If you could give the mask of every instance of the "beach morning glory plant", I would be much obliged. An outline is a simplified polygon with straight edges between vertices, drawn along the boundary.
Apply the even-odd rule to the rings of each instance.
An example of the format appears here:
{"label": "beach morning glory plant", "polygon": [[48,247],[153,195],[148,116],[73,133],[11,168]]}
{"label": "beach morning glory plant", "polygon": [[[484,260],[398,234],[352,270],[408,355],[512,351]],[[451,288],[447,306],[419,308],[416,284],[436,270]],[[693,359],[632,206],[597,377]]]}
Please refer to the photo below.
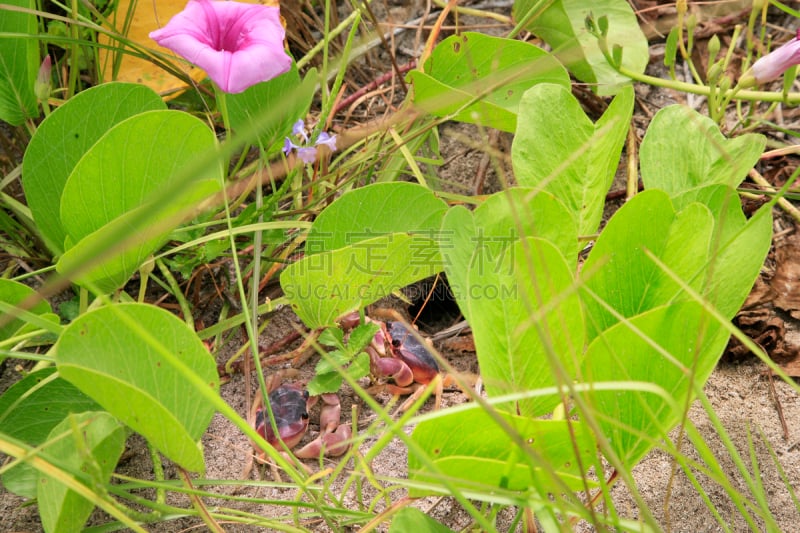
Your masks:
{"label": "beach morning glory plant", "polygon": [[283,46],[285,32],[280,20],[279,8],[257,4],[249,4],[231,1],[190,0],[184,10],[173,17],[166,26],[150,33],[150,37],[160,45],[173,51],[204,70],[221,90],[228,93],[240,93],[255,84],[269,80],[288,71],[292,63]]}
{"label": "beach morning glory plant", "polygon": [[312,163],[316,160],[317,152],[317,146],[324,145],[328,147],[331,152],[336,151],[336,135],[331,135],[326,132],[321,132],[315,142],[313,146],[309,146],[309,138],[305,130],[304,120],[300,119],[293,125],[292,134],[303,142],[303,145],[299,145],[293,142],[291,138],[287,137],[285,139],[283,151],[286,156],[294,149],[299,159],[308,164]]}

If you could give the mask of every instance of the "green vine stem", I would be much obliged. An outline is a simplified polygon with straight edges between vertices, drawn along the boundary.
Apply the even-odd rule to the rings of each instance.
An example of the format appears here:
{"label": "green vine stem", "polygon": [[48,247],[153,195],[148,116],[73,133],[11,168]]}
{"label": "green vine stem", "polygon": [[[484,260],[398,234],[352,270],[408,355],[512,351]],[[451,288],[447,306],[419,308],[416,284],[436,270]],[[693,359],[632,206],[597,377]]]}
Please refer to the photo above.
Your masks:
{"label": "green vine stem", "polygon": [[[673,80],[668,80],[644,74],[639,74],[622,66],[617,66],[616,71],[632,80],[660,87],[669,88],[688,93],[706,96],[711,95],[711,87]],[[722,98],[729,99],[770,102],[800,105],[800,93],[794,92],[785,94],[766,91],[758,91],[741,89],[737,86],[732,89],[720,92]]]}

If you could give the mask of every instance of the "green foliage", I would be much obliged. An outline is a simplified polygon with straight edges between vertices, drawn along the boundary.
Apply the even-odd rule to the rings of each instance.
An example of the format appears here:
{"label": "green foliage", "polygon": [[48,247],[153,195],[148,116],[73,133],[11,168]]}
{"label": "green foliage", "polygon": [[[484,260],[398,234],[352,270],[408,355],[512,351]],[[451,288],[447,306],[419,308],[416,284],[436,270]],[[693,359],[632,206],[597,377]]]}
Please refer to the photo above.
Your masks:
{"label": "green foliage", "polygon": [[338,392],[344,380],[344,374],[349,375],[354,381],[366,376],[370,370],[370,361],[369,356],[364,350],[370,343],[379,329],[378,325],[374,323],[367,323],[358,326],[351,331],[346,343],[344,339],[344,332],[339,328],[329,328],[322,332],[318,340],[321,345],[335,348],[331,351],[326,353],[316,366],[315,376],[308,384],[306,388],[311,396],[329,393]]}
{"label": "green foliage", "polygon": [[516,131],[518,106],[523,93],[532,86],[539,83],[551,83],[569,89],[569,79],[565,70],[552,56],[534,45],[518,41],[471,32],[465,32],[450,37],[439,43],[426,62],[423,70],[412,71],[408,76],[414,87],[413,101],[416,105],[435,116],[446,117],[463,122],[479,124],[511,132]]}
{"label": "green foliage", "polygon": [[[629,318],[659,306],[687,297],[670,273],[696,290],[700,290],[704,280],[701,274],[709,258],[713,219],[708,209],[697,203],[691,204],[679,213],[675,213],[667,194],[658,190],[650,190],[637,195],[614,215],[598,239],[582,270],[586,295],[584,302],[587,313],[587,333],[589,341],[621,319]],[[657,257],[670,271],[648,258],[648,253]]]}
{"label": "green foliage", "polygon": [[[34,83],[36,79],[39,65],[39,54],[37,42],[31,37],[37,34],[37,17],[30,12],[14,11],[0,7],[0,34],[13,35],[17,36],[0,38],[0,119],[12,125],[19,125],[29,118],[36,118],[39,112],[34,91]],[[34,0],[8,0],[5,4],[33,11],[35,5]]]}
{"label": "green foliage", "polygon": [[[0,303],[16,307],[25,302],[30,298],[34,298],[36,294],[35,290],[21,283],[5,279],[0,279]],[[26,322],[23,318],[19,318],[17,311],[10,309],[2,309],[0,314],[0,318],[9,320],[4,324],[0,326],[0,341],[10,339],[24,332],[28,328],[25,328]],[[46,301],[40,299],[26,310],[35,315],[40,315],[58,325],[58,317],[53,314],[50,304]],[[0,362],[4,357],[0,356]]]}
{"label": "green foliage", "polygon": [[[536,417],[549,413],[570,396],[558,393],[559,388],[586,384],[582,416],[599,421],[613,452],[628,468],[636,464],[680,419],[697,386],[705,382],[727,343],[728,331],[709,309],[714,306],[725,318],[732,318],[752,285],[769,246],[771,225],[767,208],[746,221],[731,187],[747,172],[746,164],[705,164],[708,158],[696,157],[672,172],[699,176],[706,171],[705,182],[674,188],[674,202],[669,192],[655,188],[635,196],[611,218],[577,274],[578,233],[595,231],[630,119],[633,91],[624,88],[598,123],[592,125],[567,91],[544,83],[527,91],[520,105],[521,120],[512,155],[518,181],[529,188],[510,189],[489,197],[473,212],[457,205],[429,220],[441,219],[439,257],[428,262],[432,271],[444,268],[474,335],[483,382],[489,397],[497,400],[499,411],[452,412],[418,427],[413,438],[429,454],[430,462],[409,456],[415,479],[435,483],[445,479],[464,489],[490,491],[490,487],[523,489],[534,485],[540,495],[563,490],[561,483],[579,491],[595,445],[589,443],[584,456],[543,461],[555,469],[542,478],[530,458],[548,454],[537,443],[552,439],[559,451],[570,450],[580,423],[532,443],[525,430],[507,458],[509,429],[495,424],[496,417],[515,417],[515,423],[538,424]],[[315,257],[327,256],[340,265],[331,277],[350,281],[353,276],[343,268],[354,255],[344,241],[318,237],[323,233],[346,234],[360,228],[379,228],[388,234],[401,228],[390,215],[411,201],[410,191],[428,199],[417,186],[385,183],[379,190],[386,203],[376,202],[375,186],[347,195],[324,211],[310,234],[322,242]],[[382,246],[396,273],[417,266],[408,253],[395,253],[388,240],[373,239],[358,242]],[[296,306],[335,317],[332,293],[295,302]],[[682,130],[683,144],[698,146],[709,130]],[[668,166],[655,151],[642,151],[642,167]],[[502,446],[503,455],[491,447],[493,433]],[[664,170],[662,181],[680,182]],[[579,470],[560,471],[559,463]],[[425,221],[428,208],[416,210]],[[326,283],[320,276],[308,285]],[[732,146],[745,149],[744,140]],[[315,316],[312,326],[324,323]]]}
{"label": "green foliage", "polygon": [[[509,245],[498,262],[489,257],[480,257],[468,270],[469,289],[464,295],[469,312],[482,378],[487,392],[492,398],[507,393],[538,389],[564,383],[579,367],[583,345],[583,315],[577,293],[571,290],[575,268],[569,266],[560,252],[550,242],[537,238],[524,238]],[[530,417],[540,416],[551,411],[562,399],[556,395],[521,400],[505,410]]]}
{"label": "green foliage", "polygon": [[[270,153],[274,153],[282,146],[284,137],[288,135],[297,119],[306,115],[312,100],[318,79],[317,71],[312,68],[301,82],[295,63],[292,69],[284,74],[266,82],[254,85],[241,93],[227,95],[226,100],[231,126],[236,133],[247,133],[252,127],[258,131],[258,142]],[[263,120],[258,120],[265,109],[265,102],[276,102],[289,93],[295,98],[282,100],[290,104],[276,108],[268,107],[272,120],[265,124]]]}
{"label": "green foliage", "polygon": [[431,533],[449,533],[453,531],[443,525],[416,508],[410,507],[404,507],[394,516],[391,525],[389,529],[389,533],[402,533],[410,531],[423,531]]}
{"label": "green foliage", "polygon": [[[98,404],[70,383],[56,374],[54,368],[47,368],[31,373],[13,385],[0,396],[0,427],[4,435],[14,438],[33,446],[39,446],[46,442],[51,431],[71,413],[80,413],[99,409]],[[3,474],[2,478],[5,488],[19,495],[29,498],[37,497],[37,473],[30,465],[21,463]]]}
{"label": "green foliage", "polygon": [[673,105],[661,109],[652,120],[640,148],[642,180],[646,188],[655,188],[663,190],[673,196],[697,187],[721,184],[736,188],[746,177],[748,172],[759,159],[766,145],[766,137],[756,134],[745,134],[732,139],[726,139],[712,120],[685,106]]}
{"label": "green foliage", "polygon": [[409,284],[441,271],[437,240],[446,204],[425,187],[409,183],[389,183],[372,185],[351,191],[330,205],[314,222],[307,238],[310,255],[286,268],[281,275],[281,285],[295,312],[309,327],[325,327],[334,325],[336,319],[349,312],[374,302]]}
{"label": "green foliage", "polygon": [[[541,420],[505,413],[491,413],[484,409],[473,408],[426,420],[418,424],[413,433],[413,440],[431,454],[431,464],[424,464],[414,455],[409,455],[409,475],[412,480],[438,484],[445,480],[456,483],[463,489],[479,492],[487,492],[499,489],[514,491],[530,492],[540,497],[567,490],[580,490],[584,488],[582,467],[592,463],[596,445],[590,429],[582,423],[564,420]],[[429,489],[412,490],[411,496],[422,496],[434,492]]]}
{"label": "green foliage", "polygon": [[308,253],[315,254],[337,250],[384,234],[409,233],[431,236],[440,229],[441,219],[447,208],[447,204],[425,187],[411,183],[400,182],[372,185],[351,191],[335,201],[316,218],[307,238]]}
{"label": "green foliage", "polygon": [[542,3],[535,0],[515,0],[513,13],[516,20],[527,21],[525,29],[544,39],[553,49],[556,57],[581,81],[592,84],[597,93],[601,95],[617,94],[621,87],[630,83],[630,79],[618,73],[607,61],[598,45],[597,38],[586,29],[585,21],[590,14],[595,20],[606,18],[607,29],[606,36],[608,43],[625,51],[621,58],[623,66],[636,73],[643,73],[649,60],[648,42],[640,27],[636,15],[626,0],[600,0],[589,2],[578,0],[555,0],[547,3],[542,8]]}
{"label": "green foliage", "polygon": [[[123,284],[138,269],[145,259],[165,243],[170,233],[181,221],[186,211],[218,190],[221,185],[222,169],[215,164],[201,174],[185,179],[186,169],[205,153],[212,152],[216,146],[215,136],[201,121],[185,113],[167,110],[145,112],[125,120],[113,127],[85,154],[72,171],[61,196],[61,221],[67,236],[67,251],[57,264],[59,272],[72,272],[90,263],[89,271],[77,275],[78,282],[101,292],[111,292]],[[105,249],[122,239],[128,239],[125,248],[112,257],[98,263],[95,251]],[[168,203],[159,201],[168,191],[174,194]]]}
{"label": "green foliage", "polygon": [[[138,84],[122,83],[109,83],[92,88],[75,95],[42,122],[28,145],[23,160],[22,179],[27,201],[39,231],[55,256],[64,253],[67,234],[61,220],[62,192],[77,163],[109,129],[131,116],[148,111],[167,108],[161,98],[151,90]],[[93,210],[98,211],[102,206],[95,206]]]}
{"label": "green foliage", "polygon": [[729,333],[697,302],[686,301],[650,309],[607,329],[592,341],[586,351],[583,375],[588,383],[601,383],[605,381],[627,381],[653,384],[654,390],[663,391],[664,395],[656,394],[652,391],[631,390],[595,391],[587,395],[589,402],[600,416],[596,417],[610,445],[623,464],[633,466],[678,423],[694,392],[693,385],[702,385],[709,377],[727,343]]}
{"label": "green foliage", "polygon": [[602,216],[605,193],[609,190],[618,165],[620,152],[627,133],[633,109],[633,89],[628,87],[622,89],[596,124],[586,116],[576,98],[565,88],[543,83],[527,91],[520,104],[520,124],[512,146],[512,160],[516,177],[520,185],[542,189],[551,193],[568,207],[578,221],[578,233],[588,236],[597,230]]}
{"label": "green foliage", "polygon": [[[468,303],[471,287],[468,277],[471,268],[478,266],[482,268],[493,262],[499,262],[512,244],[523,237],[537,237],[545,239],[554,245],[572,268],[577,264],[577,254],[578,234],[574,215],[554,196],[546,192],[528,188],[512,188],[490,196],[472,212],[461,206],[456,206],[448,210],[442,222],[442,236],[440,248],[449,285],[455,295],[461,311],[466,318],[471,319]],[[497,266],[493,265],[488,269],[495,270]]]}
{"label": "green foliage", "polygon": [[203,454],[197,443],[211,421],[214,410],[200,387],[218,390],[219,380],[214,360],[192,330],[173,315],[159,308],[142,304],[119,304],[86,313],[67,327],[55,347],[57,364],[60,374],[125,424],[143,435],[166,456],[188,470],[201,472],[204,468]]}
{"label": "green foliage", "polygon": [[[124,426],[106,412],[85,412],[77,415],[70,415],[51,431],[50,438],[55,440],[47,446],[45,453],[55,461],[60,467],[72,472],[75,477],[87,475],[91,481],[91,486],[100,487],[107,483],[124,449],[127,436]],[[40,474],[38,484],[37,499],[43,527],[48,532],[70,532],[80,530],[93,510],[93,504],[46,474]]]}
{"label": "green foliage", "polygon": [[[330,89],[314,69],[290,72],[236,95],[217,95],[217,110],[207,108],[205,86],[166,105],[160,95],[138,84],[107,83],[66,98],[38,127],[33,85],[41,49],[55,45],[66,49],[71,87],[52,95],[71,95],[80,69],[92,64],[96,28],[89,4],[78,6],[76,21],[35,12],[31,0],[15,0],[0,11],[0,118],[33,134],[20,168],[2,180],[4,189],[21,173],[25,199],[3,190],[0,232],[29,234],[2,239],[4,256],[15,257],[43,243],[54,258],[56,274],[82,285],[64,325],[30,286],[0,277],[0,356],[38,360],[36,369],[0,394],[0,448],[17,461],[0,469],[5,490],[37,500],[45,531],[79,530],[96,504],[134,530],[132,512],[110,496],[128,498],[125,487],[108,483],[131,429],[181,468],[202,473],[205,461],[199,442],[217,409],[256,443],[256,432],[219,397],[216,362],[191,328],[189,294],[162,268],[186,320],[117,292],[153,256],[188,280],[201,265],[231,253],[243,312],[227,317],[237,302],[224,301],[216,341],[230,325],[256,321],[243,309],[265,311],[260,287],[286,262],[280,280],[286,300],[310,328],[326,328],[317,339],[327,348],[307,389],[316,396],[369,374],[368,346],[378,329],[369,321],[344,334],[335,321],[416,281],[443,272],[473,333],[485,396],[471,405],[421,416],[411,437],[404,432],[410,412],[395,422],[380,412],[368,429],[359,424],[357,440],[376,436],[374,448],[356,457],[352,480],[368,479],[380,494],[354,512],[329,487],[350,461],[308,479],[270,448],[265,449],[304,491],[291,518],[276,521],[223,508],[184,510],[165,501],[161,482],[156,502],[137,501],[155,510],[135,520],[190,514],[220,521],[230,518],[271,529],[303,528],[305,518],[322,519],[329,530],[375,523],[375,504],[392,499],[396,487],[368,469],[390,435],[377,435],[387,426],[409,446],[409,479],[399,482],[411,495],[450,494],[474,516],[476,528],[492,529],[498,505],[519,505],[514,524],[532,510],[543,530],[554,531],[587,514],[586,491],[611,484],[599,479],[607,462],[625,473],[668,436],[709,376],[727,342],[730,320],[744,302],[771,244],[771,205],[745,218],[736,190],[766,147],[765,137],[749,134],[727,139],[713,121],[681,105],[664,108],[653,119],[641,145],[641,175],[647,190],[629,199],[596,235],[631,120],[635,94],[627,78],[642,73],[648,60],[647,43],[626,0],[516,0],[514,34],[526,28],[545,40],[553,54],[526,42],[469,32],[448,36],[410,75],[409,99],[396,116],[376,125],[392,135],[363,136],[373,126],[338,132],[346,154],[273,173],[283,138],[316,102],[323,102],[318,124],[348,123],[326,113],[336,105],[341,75]],[[515,133],[510,156],[516,185],[486,197],[467,198],[436,192],[441,118]],[[595,123],[572,95],[568,71],[603,95],[617,95]],[[711,49],[715,87],[706,87],[712,115],[726,108],[734,94],[723,88],[728,60]],[[358,11],[321,38],[322,69],[347,68],[330,40],[350,23],[351,37],[358,34]],[[414,508],[395,513],[389,531],[449,531]],[[242,166],[225,182],[229,162],[250,144],[260,144],[262,161]],[[693,38],[689,30],[670,32],[665,60],[673,67],[684,37]],[[278,187],[269,198],[243,192],[265,175]],[[229,183],[224,216],[202,209]],[[607,517],[591,516],[619,530],[644,526],[619,519],[612,508]],[[728,475],[699,448],[709,479]],[[149,54],[141,44],[121,38],[110,46]],[[119,23],[124,17],[103,0],[94,4]],[[748,481],[766,515],[764,486]],[[422,184],[399,182],[358,185],[411,175]],[[149,298],[147,282],[160,277],[142,275],[140,300]],[[55,342],[47,354],[21,351]],[[47,296],[58,283],[46,278],[42,289]],[[245,248],[256,259],[242,267]],[[32,274],[48,278],[52,264]],[[100,296],[89,306],[87,288]],[[348,40],[343,56],[357,52]],[[475,499],[492,506],[469,508]]]}

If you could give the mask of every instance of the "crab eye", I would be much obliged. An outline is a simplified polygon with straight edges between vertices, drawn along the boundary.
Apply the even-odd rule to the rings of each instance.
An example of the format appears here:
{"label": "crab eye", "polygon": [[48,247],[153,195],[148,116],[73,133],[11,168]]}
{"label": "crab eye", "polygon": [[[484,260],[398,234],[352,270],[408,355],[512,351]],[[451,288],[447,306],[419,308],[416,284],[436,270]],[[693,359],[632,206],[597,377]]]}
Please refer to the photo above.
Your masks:
{"label": "crab eye", "polygon": [[401,341],[396,339],[393,339],[391,343],[393,347],[398,348],[402,345]]}
{"label": "crab eye", "polygon": [[305,411],[301,414],[301,418],[304,419],[304,420],[309,418],[309,415],[307,411]]}

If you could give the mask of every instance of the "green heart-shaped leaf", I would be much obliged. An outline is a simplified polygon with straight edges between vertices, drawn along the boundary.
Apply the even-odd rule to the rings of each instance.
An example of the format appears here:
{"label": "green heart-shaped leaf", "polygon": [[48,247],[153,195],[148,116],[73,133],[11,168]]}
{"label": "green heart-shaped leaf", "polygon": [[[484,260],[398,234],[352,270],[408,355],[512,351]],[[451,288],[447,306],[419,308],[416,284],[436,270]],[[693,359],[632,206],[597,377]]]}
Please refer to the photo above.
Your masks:
{"label": "green heart-shaped leaf", "polygon": [[100,404],[110,413],[146,438],[167,457],[189,470],[200,471],[204,466],[203,455],[197,443],[210,422],[214,409],[197,386],[198,380],[213,390],[218,390],[219,379],[213,358],[194,332],[183,322],[173,315],[157,307],[141,304],[120,304],[91,311],[78,318],[65,329],[56,346],[56,360],[60,374]]}
{"label": "green heart-shaped leaf", "polygon": [[334,326],[337,318],[392,294],[409,284],[431,276],[442,270],[437,241],[420,235],[396,233],[361,241],[346,247],[307,257],[287,267],[280,277],[281,285],[294,310],[307,326],[314,328]]}
{"label": "green heart-shaped leaf", "polygon": [[[59,466],[75,474],[88,474],[98,487],[107,483],[116,466],[125,446],[126,434],[125,428],[109,414],[104,412],[88,412],[77,415],[70,415],[51,431],[50,438],[62,437],[63,433],[72,432],[74,427],[80,434],[61,438],[46,446],[44,455],[55,458]],[[38,485],[37,500],[43,527],[49,533],[80,531],[95,506],[92,503],[44,473],[40,473]]]}
{"label": "green heart-shaped leaf", "polygon": [[405,182],[394,182],[373,184],[347,192],[329,206],[316,218],[308,235],[306,254],[313,254],[334,250],[382,235],[397,233],[415,233],[435,238],[441,226],[441,220],[447,208],[447,204],[433,194],[431,190],[418,184]]}
{"label": "green heart-shaped leaf", "polygon": [[64,187],[75,166],[88,150],[113,126],[126,119],[142,112],[167,108],[160,96],[145,86],[138,84],[114,82],[97,86],[78,93],[54,111],[40,124],[27,147],[23,161],[22,178],[25,195],[38,229],[57,256],[63,253],[66,234],[62,224],[60,214],[61,198]]}
{"label": "green heart-shaped leaf", "polygon": [[673,105],[660,110],[651,122],[640,146],[641,175],[645,188],[661,189],[674,196],[694,188],[714,184],[720,184],[735,188],[744,180],[763,152],[767,140],[760,134],[745,134],[732,139],[726,139],[712,120],[685,106]]}
{"label": "green heart-shaped leaf", "polygon": [[448,206],[427,188],[411,183],[397,182],[370,185],[344,194],[321,213],[313,224],[306,241],[306,258],[289,266],[281,275],[281,285],[297,314],[311,328],[332,326],[340,316],[391,294],[409,284],[440,272],[442,268],[438,244],[449,237],[439,229]]}
{"label": "green heart-shaped leaf", "polygon": [[[547,241],[539,238],[526,238],[507,247],[500,262],[477,262],[469,268],[468,279],[469,286],[467,305],[482,377],[487,393],[492,396],[558,385],[576,373],[582,354],[584,329],[583,314],[577,294],[573,289],[574,274],[557,248]],[[520,400],[516,406],[507,408],[526,416],[537,416],[550,412],[561,400],[557,395]],[[561,367],[561,379],[553,370]]]}
{"label": "green heart-shaped leaf", "polygon": [[509,132],[515,131],[517,123],[517,109],[521,97],[525,90],[538,83],[553,83],[568,89],[570,79],[561,64],[548,53],[529,43],[471,32],[466,32],[446,38],[435,48],[425,64],[424,72],[420,70],[413,71],[408,75],[414,87],[414,104],[432,114],[441,117],[449,116],[456,121],[475,123]]}
{"label": "green heart-shaped leaf", "polygon": [[611,186],[619,161],[620,153],[628,130],[633,107],[633,90],[629,87],[620,91],[601,118],[595,124],[586,116],[577,100],[566,88],[549,84],[539,84],[525,93],[519,107],[520,121],[512,147],[512,160],[515,176],[520,185],[548,191],[565,204],[578,220],[578,230],[581,235],[589,235],[596,232],[602,217],[605,196]]}
{"label": "green heart-shaped leaf", "polygon": [[[216,149],[216,140],[212,131],[200,120],[186,113],[167,110],[140,113],[117,124],[101,137],[75,166],[64,188],[61,198],[61,221],[71,248],[57,265],[58,272],[74,274],[71,270],[86,266],[75,278],[81,283],[109,293],[126,281],[149,255],[165,242],[169,234],[182,219],[181,214],[192,210],[197,203],[220,189],[222,176],[220,164],[213,164],[195,175],[187,174],[196,162]],[[114,248],[121,241],[127,245],[106,255],[105,250]]]}

